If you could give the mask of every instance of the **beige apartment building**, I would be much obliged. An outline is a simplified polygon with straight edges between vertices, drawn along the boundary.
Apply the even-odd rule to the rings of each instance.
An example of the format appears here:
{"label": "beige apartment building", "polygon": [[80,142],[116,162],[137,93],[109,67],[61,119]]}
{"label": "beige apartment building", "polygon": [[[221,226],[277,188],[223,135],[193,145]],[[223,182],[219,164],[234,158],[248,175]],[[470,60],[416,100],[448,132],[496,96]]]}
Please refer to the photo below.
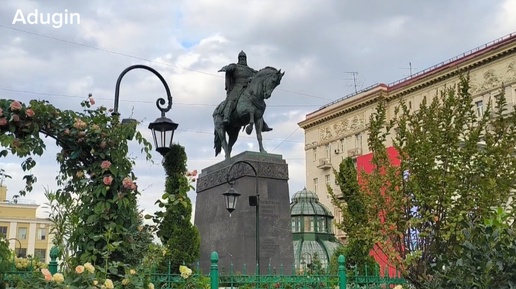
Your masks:
{"label": "beige apartment building", "polygon": [[[399,105],[399,100],[403,99],[410,108],[416,110],[424,97],[430,98],[434,96],[445,87],[458,83],[459,74],[469,72],[471,80],[471,89],[478,115],[483,114],[486,104],[490,97],[500,93],[500,89],[504,84],[509,110],[516,104],[516,33],[513,33],[438,64],[415,74],[410,77],[388,84],[377,84],[356,93],[344,97],[324,106],[317,110],[306,115],[306,119],[298,124],[305,131],[306,187],[317,194],[321,203],[332,210],[337,222],[340,218],[340,212],[332,205],[325,186],[329,184],[338,194],[339,190],[335,183],[332,167],[337,169],[342,159],[349,157],[355,158],[370,152],[367,143],[369,118],[376,108],[377,100],[381,97],[388,101],[387,117],[391,117],[394,113],[394,108]],[[345,240],[345,234],[335,229],[336,235],[341,240]]]}
{"label": "beige apartment building", "polygon": [[30,255],[34,257],[38,257],[40,261],[47,263],[50,261],[49,254],[52,243],[51,235],[49,234],[52,223],[47,219],[37,218],[36,211],[39,206],[33,201],[22,199],[14,195],[10,198],[7,197],[7,187],[0,184],[0,235],[9,240],[9,248],[15,251],[17,256],[24,257]]}

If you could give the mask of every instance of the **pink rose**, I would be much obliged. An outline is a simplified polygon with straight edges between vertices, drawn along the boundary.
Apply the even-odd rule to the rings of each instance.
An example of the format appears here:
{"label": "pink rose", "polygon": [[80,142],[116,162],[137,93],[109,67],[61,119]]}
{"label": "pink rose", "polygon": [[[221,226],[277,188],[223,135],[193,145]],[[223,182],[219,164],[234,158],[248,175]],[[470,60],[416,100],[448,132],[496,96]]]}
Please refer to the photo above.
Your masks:
{"label": "pink rose", "polygon": [[18,110],[20,110],[22,107],[21,103],[17,101],[13,101],[10,105],[10,109],[13,111]]}
{"label": "pink rose", "polygon": [[64,134],[67,135],[71,134],[70,133],[70,131],[68,128],[64,130]]}
{"label": "pink rose", "polygon": [[83,273],[85,269],[84,267],[85,266],[79,265],[75,268],[75,270],[77,274],[81,274]]}
{"label": "pink rose", "polygon": [[13,114],[11,117],[12,121],[14,122],[18,122],[20,121],[20,117],[16,114]]}
{"label": "pink rose", "polygon": [[133,182],[131,178],[127,177],[123,179],[123,187],[129,189],[131,189],[133,185]]}
{"label": "pink rose", "polygon": [[95,105],[95,101],[94,98],[90,97],[89,96],[89,101],[91,105]]}
{"label": "pink rose", "polygon": [[33,117],[35,114],[35,112],[31,109],[27,109],[26,112],[27,117]]}
{"label": "pink rose", "polygon": [[110,165],[111,167],[111,162],[106,160],[105,162],[104,160],[101,164],[101,168],[104,170],[109,169]]}
{"label": "pink rose", "polygon": [[49,282],[50,281],[52,280],[52,275],[48,269],[44,268],[45,269],[41,269],[41,271],[44,276],[45,281]]}
{"label": "pink rose", "polygon": [[0,126],[5,126],[7,123],[7,119],[5,118],[0,118]]}
{"label": "pink rose", "polygon": [[111,176],[105,176],[103,179],[103,183],[107,186],[111,185],[112,181],[113,181],[113,177]]}
{"label": "pink rose", "polygon": [[78,129],[85,129],[87,126],[87,124],[83,121],[82,120],[77,118],[77,120],[76,118],[73,126]]}

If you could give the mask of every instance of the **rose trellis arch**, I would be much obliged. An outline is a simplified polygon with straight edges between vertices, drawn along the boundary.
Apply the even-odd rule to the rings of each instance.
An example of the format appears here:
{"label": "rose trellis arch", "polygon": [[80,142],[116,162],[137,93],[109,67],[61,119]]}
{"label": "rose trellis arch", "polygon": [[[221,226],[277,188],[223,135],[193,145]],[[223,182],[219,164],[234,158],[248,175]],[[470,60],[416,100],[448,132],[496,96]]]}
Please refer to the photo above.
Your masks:
{"label": "rose trellis arch", "polygon": [[[149,159],[151,146],[135,129],[134,124],[121,124],[118,117],[112,115],[104,106],[92,110],[93,99],[81,102],[84,112],[58,109],[46,101],[32,100],[28,105],[15,100],[0,99],[0,158],[12,154],[24,159],[21,164],[24,171],[28,172],[24,177],[26,185],[21,195],[31,191],[36,178],[30,171],[37,164],[31,156],[44,154],[45,148],[44,137],[54,138],[61,150],[56,157],[59,167],[59,172],[55,179],[60,187],[54,194],[56,200],[68,206],[73,215],[71,222],[72,231],[68,233],[68,243],[77,253],[78,261],[100,261],[100,251],[105,250],[110,240],[130,240],[137,224],[137,198],[138,192],[133,171],[134,160],[128,158],[128,139],[136,138]],[[122,259],[131,254],[131,248],[122,244],[111,251],[111,260]],[[106,236],[108,230],[110,235]]]}

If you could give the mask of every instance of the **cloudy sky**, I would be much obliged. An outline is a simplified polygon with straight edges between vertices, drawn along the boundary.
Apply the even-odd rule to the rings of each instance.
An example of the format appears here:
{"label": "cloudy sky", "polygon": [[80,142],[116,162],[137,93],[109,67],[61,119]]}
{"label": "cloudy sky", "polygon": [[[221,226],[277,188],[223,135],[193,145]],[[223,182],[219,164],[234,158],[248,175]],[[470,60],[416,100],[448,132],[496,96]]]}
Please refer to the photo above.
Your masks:
{"label": "cloudy sky", "polygon": [[[247,53],[249,66],[256,69],[273,66],[286,72],[281,84],[268,101],[265,119],[275,130],[264,134],[264,147],[270,153],[281,154],[289,165],[291,195],[305,186],[304,132],[297,125],[307,114],[330,102],[379,82],[388,83],[395,81],[516,31],[516,0],[425,1],[421,0],[269,0],[241,1],[180,0],[126,1],[3,0],[0,9],[0,98],[15,99],[25,102],[35,99],[45,99],[61,109],[82,110],[79,104],[91,92],[99,105],[113,107],[115,83],[119,75],[126,67],[136,64],[145,64],[159,71],[167,81],[173,95],[173,106],[167,116],[179,124],[174,139],[186,148],[189,170],[199,170],[223,160],[223,156],[214,157],[212,111],[225,97],[223,73],[216,73],[223,66],[237,61],[237,55],[242,49]],[[120,113],[143,121],[139,128],[149,138],[148,124],[160,115],[154,100],[165,95],[163,86],[153,74],[143,70],[133,70],[123,78],[120,94]],[[151,213],[157,209],[152,205],[163,191],[165,175],[161,166],[161,156],[153,151],[154,163],[147,162],[134,144],[132,154],[138,161],[135,169],[142,194],[140,206]],[[49,140],[47,151],[32,172],[39,178],[34,191],[26,197],[44,204],[44,188],[56,188],[54,179],[58,171],[55,155],[59,148]],[[9,157],[0,160],[0,168],[14,178],[6,180],[10,197],[23,187],[20,159]],[[61,14],[63,21],[73,13],[80,14],[80,23],[22,23],[21,18],[35,12],[44,14]],[[241,135],[233,153],[258,149],[254,136]],[[195,203],[195,192],[188,194]]]}

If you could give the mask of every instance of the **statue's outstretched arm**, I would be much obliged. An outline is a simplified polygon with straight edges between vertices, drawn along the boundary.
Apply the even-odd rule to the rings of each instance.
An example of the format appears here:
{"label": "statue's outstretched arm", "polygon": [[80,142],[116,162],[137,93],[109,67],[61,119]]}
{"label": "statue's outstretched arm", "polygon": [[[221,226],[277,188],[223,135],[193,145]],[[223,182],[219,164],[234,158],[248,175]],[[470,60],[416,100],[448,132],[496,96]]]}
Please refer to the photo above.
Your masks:
{"label": "statue's outstretched arm", "polygon": [[236,64],[230,64],[228,65],[227,65],[221,68],[218,72],[231,72],[236,69]]}

